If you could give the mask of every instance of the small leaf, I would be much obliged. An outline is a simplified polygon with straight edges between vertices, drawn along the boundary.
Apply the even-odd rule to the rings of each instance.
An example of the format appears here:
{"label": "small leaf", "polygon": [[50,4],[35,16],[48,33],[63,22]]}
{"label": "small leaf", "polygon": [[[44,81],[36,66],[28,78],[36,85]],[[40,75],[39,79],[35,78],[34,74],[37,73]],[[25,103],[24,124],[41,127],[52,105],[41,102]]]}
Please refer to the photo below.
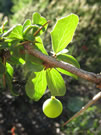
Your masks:
{"label": "small leaf", "polygon": [[25,60],[21,58],[19,58],[19,62],[23,65],[25,64]]}
{"label": "small leaf", "polygon": [[32,43],[35,39],[34,35],[33,34],[33,30],[36,30],[34,29],[38,30],[40,28],[38,26],[34,25],[28,25],[24,31],[23,32],[23,36],[25,40],[32,41]]}
{"label": "small leaf", "polygon": [[[61,54],[56,57],[57,59],[62,61],[66,63],[72,64],[74,66],[78,68],[80,68],[80,66],[78,62],[73,56],[66,54]],[[65,70],[60,68],[56,68],[58,71],[62,73],[72,77],[76,79],[78,79],[78,75],[77,77],[76,75],[69,72]]]}
{"label": "small leaf", "polygon": [[65,70],[60,68],[55,68],[61,73],[67,75],[76,79],[78,79],[78,75],[77,77],[76,75],[69,72]]}
{"label": "small leaf", "polygon": [[57,59],[65,62],[71,64],[76,67],[79,68],[80,68],[80,66],[78,62],[73,56],[66,54],[61,54],[56,57]]}
{"label": "small leaf", "polygon": [[12,66],[7,62],[6,63],[6,69],[8,73],[12,78],[13,76],[13,74],[14,70]]}
{"label": "small leaf", "polygon": [[[23,31],[23,35],[27,34],[28,32],[30,32],[32,29],[38,30],[40,28],[37,25],[28,25],[26,28],[26,29],[24,29],[24,31]],[[33,35],[33,33],[32,34]],[[31,33],[30,34],[31,34]],[[34,36],[33,37],[34,37]]]}
{"label": "small leaf", "polygon": [[35,73],[32,73],[27,82],[25,87],[26,93],[28,96],[30,98],[36,101],[38,101],[43,95],[45,91],[47,86],[46,77],[46,71],[42,70],[41,72],[38,72],[34,74]]}
{"label": "small leaf", "polygon": [[48,55],[47,51],[45,49],[41,38],[40,37],[36,37],[35,39],[36,43],[35,42],[35,47],[43,53],[47,55]]}
{"label": "small leaf", "polygon": [[23,32],[30,24],[31,26],[31,21],[32,20],[29,19],[25,20],[25,21],[23,25]]}
{"label": "small leaf", "polygon": [[53,69],[48,69],[46,73],[46,75],[48,87],[50,91],[52,96],[64,96],[66,91],[66,89],[64,81],[62,77],[58,71],[56,69],[52,68]]}
{"label": "small leaf", "polygon": [[[32,16],[32,24],[35,24],[39,26],[40,27],[46,23],[48,21],[38,13],[36,11]],[[38,35],[42,34],[47,28],[48,24],[47,25],[46,24],[44,28],[42,28],[42,29],[39,33]],[[34,30],[33,32],[34,34],[36,30]]]}
{"label": "small leaf", "polygon": [[23,39],[22,32],[23,26],[20,24],[19,24],[15,26],[10,29],[5,33],[4,32],[3,37],[6,36],[7,36],[11,39],[18,39],[22,40]]}
{"label": "small leaf", "polygon": [[57,53],[64,49],[72,40],[73,36],[77,26],[79,20],[77,15],[73,14],[69,14],[71,15],[65,17],[58,20],[54,28],[51,33],[52,43],[52,48],[55,53]]}

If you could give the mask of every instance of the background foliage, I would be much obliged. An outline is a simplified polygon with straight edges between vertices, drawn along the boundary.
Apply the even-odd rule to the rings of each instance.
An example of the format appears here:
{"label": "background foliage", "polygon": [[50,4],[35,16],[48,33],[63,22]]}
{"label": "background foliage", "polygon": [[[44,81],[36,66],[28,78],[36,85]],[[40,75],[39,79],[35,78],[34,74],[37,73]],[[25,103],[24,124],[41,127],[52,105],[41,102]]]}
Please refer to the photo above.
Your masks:
{"label": "background foliage", "polygon": [[[80,64],[81,68],[82,68],[88,71],[92,71],[98,74],[101,70],[101,48],[101,14],[101,4],[100,0],[82,0],[84,1],[76,0],[43,0],[0,0],[0,9],[1,14],[0,16],[1,24],[7,16],[8,20],[9,18],[9,26],[12,26],[19,23],[23,23],[25,19],[30,18],[32,17],[32,13],[36,11],[38,12],[49,20],[51,20],[51,23],[50,23],[47,31],[42,37],[44,41],[45,47],[49,50],[51,50],[50,46],[51,42],[49,33],[52,29],[52,27],[55,23],[57,19],[67,15],[71,13],[75,13],[80,17],[80,21],[72,43],[66,48],[69,49],[69,54],[71,54],[75,57],[76,57]],[[63,98],[64,110],[63,116],[61,116],[60,120],[55,121],[61,123],[65,121],[76,112],[98,91],[95,87],[95,86],[89,83],[87,83],[83,81],[76,81],[71,79],[64,76],[65,81],[67,86],[67,95]],[[100,107],[99,102],[97,107],[92,107],[87,110],[85,114],[76,119],[64,128],[55,128],[59,130],[59,134],[84,135],[82,134],[93,135],[100,135],[101,133],[100,129],[101,123],[101,118],[100,114],[101,110]],[[15,67],[15,76],[14,80],[19,80],[20,77],[21,83],[23,79],[24,80],[22,76],[22,79],[19,73],[18,75],[20,69],[18,68],[20,67]],[[77,96],[75,99],[75,95]],[[10,126],[8,129],[11,128]],[[19,81],[18,84],[19,86]]]}

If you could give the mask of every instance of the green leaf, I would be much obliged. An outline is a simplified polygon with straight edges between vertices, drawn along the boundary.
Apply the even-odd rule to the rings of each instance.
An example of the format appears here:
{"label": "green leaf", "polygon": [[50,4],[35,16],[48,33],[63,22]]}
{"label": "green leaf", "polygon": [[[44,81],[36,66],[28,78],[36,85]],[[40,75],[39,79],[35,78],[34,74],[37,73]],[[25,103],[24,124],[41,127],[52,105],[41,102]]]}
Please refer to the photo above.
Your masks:
{"label": "green leaf", "polygon": [[37,101],[42,97],[45,92],[47,86],[46,77],[46,71],[42,70],[41,72],[38,72],[34,74],[35,73],[32,73],[27,82],[25,87],[26,93],[28,96],[30,98],[36,101]]}
{"label": "green leaf", "polygon": [[25,60],[21,58],[19,58],[19,62],[23,65],[25,64]]}
{"label": "green leaf", "polygon": [[8,73],[12,78],[13,76],[13,74],[14,70],[12,66],[7,62],[6,63],[6,69]]}
{"label": "green leaf", "polygon": [[23,68],[25,76],[26,75],[28,75],[26,74],[33,71],[34,72],[38,72],[42,70],[43,70],[44,66],[43,68],[43,65],[39,65],[34,63],[30,61],[26,61],[26,63],[25,63]]}
{"label": "green leaf", "polygon": [[56,57],[57,59],[65,62],[71,64],[76,67],[79,68],[80,68],[80,66],[78,62],[73,56],[66,54],[61,54]]}
{"label": "green leaf", "polygon": [[[78,62],[73,56],[66,54],[61,54],[56,57],[56,58],[61,61],[71,64],[76,67],[79,68],[80,68],[80,66]],[[58,71],[62,73],[72,77],[76,79],[78,79],[78,77],[76,75],[69,72],[65,70],[60,68],[56,68]]]}
{"label": "green leaf", "polygon": [[10,29],[5,33],[4,32],[3,37],[6,36],[8,36],[8,38],[13,39],[18,39],[22,40],[23,39],[22,32],[23,26],[20,24],[19,24],[15,26]]}
{"label": "green leaf", "polygon": [[31,35],[32,34],[34,38],[34,36],[32,32],[30,32],[32,29],[37,30],[40,28],[36,25],[29,25],[25,28],[27,29],[24,29],[23,34],[25,37],[25,34],[29,34],[29,31]]}
{"label": "green leaf", "polygon": [[72,40],[73,36],[77,26],[79,20],[77,15],[73,14],[69,14],[71,15],[65,17],[58,20],[54,28],[51,33],[52,43],[52,48],[55,53],[57,53],[64,49]]}
{"label": "green leaf", "polygon": [[64,96],[66,91],[66,89],[64,81],[62,77],[58,71],[56,69],[52,68],[53,69],[48,69],[46,73],[46,75],[48,87],[50,91],[52,96]]}
{"label": "green leaf", "polygon": [[36,29],[37,31],[39,27],[35,25],[28,25],[24,31],[23,32],[23,37],[25,40],[32,41],[32,43],[35,39],[34,34],[33,36],[33,31],[32,30]]}
{"label": "green leaf", "polygon": [[[36,11],[34,14],[33,12],[32,19],[32,24],[35,24],[39,26],[40,27],[46,23],[48,21],[38,13]],[[39,33],[38,35],[42,34],[47,28],[48,24],[47,25],[46,24],[44,28],[42,28],[42,29]],[[32,32],[35,33],[35,30]]]}
{"label": "green leaf", "polygon": [[23,32],[30,24],[31,26],[31,21],[32,20],[29,19],[25,20],[25,21],[23,25]]}
{"label": "green leaf", "polygon": [[5,68],[4,64],[0,61],[0,74],[3,74],[5,72]]}
{"label": "green leaf", "polygon": [[43,53],[47,55],[48,55],[47,51],[45,49],[41,38],[40,37],[36,37],[35,39],[36,43],[35,42],[35,47]]}
{"label": "green leaf", "polygon": [[60,68],[55,68],[61,73],[67,75],[76,79],[78,79],[78,75],[77,77],[76,75],[69,72],[65,70]]}

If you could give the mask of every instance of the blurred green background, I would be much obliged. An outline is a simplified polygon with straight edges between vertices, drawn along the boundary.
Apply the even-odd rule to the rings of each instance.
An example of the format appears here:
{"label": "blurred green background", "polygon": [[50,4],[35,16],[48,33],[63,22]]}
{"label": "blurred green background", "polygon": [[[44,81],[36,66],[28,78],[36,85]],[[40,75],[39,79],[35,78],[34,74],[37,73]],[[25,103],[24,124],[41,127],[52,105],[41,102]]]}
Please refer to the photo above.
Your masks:
{"label": "blurred green background", "polygon": [[[12,26],[19,23],[23,23],[26,19],[31,18],[33,12],[37,11],[38,12],[48,20],[52,20],[51,21],[47,30],[42,36],[43,41],[46,49],[51,52],[51,40],[49,32],[51,31],[53,27],[56,22],[56,20],[71,13],[74,13],[78,15],[80,19],[77,29],[72,42],[67,48],[68,50],[69,48],[69,54],[71,54],[77,59],[80,64],[81,68],[87,71],[95,72],[96,73],[100,73],[101,69],[101,0],[0,0],[0,24],[2,24],[5,19],[9,19],[9,22],[8,26]],[[70,78],[64,76],[65,82],[66,80],[67,92],[68,92],[64,98],[59,98],[62,100],[64,107],[64,111],[62,116],[58,119],[55,120],[57,121],[52,120],[52,123],[55,123],[53,127],[51,128],[56,132],[53,134],[68,135],[101,135],[101,114],[100,116],[101,110],[100,101],[94,106],[90,107],[84,114],[70,123],[65,127],[62,127],[58,124],[61,123],[61,124],[67,120],[83,106],[88,101],[98,92],[98,90],[95,86],[95,85],[88,82],[80,79],[76,81]],[[33,133],[32,134],[26,129],[25,133],[20,132],[16,131],[18,135],[30,135],[35,134]],[[6,135],[6,131],[4,130],[10,130],[8,129],[12,127],[11,126],[7,127],[8,125],[1,127],[6,129],[1,130],[2,135]],[[42,134],[36,132],[35,135],[40,134]],[[18,75],[20,75],[19,72],[18,70]],[[45,132],[43,135],[47,134]],[[33,125],[29,125],[32,126],[33,128]],[[24,126],[23,123],[22,126]]]}

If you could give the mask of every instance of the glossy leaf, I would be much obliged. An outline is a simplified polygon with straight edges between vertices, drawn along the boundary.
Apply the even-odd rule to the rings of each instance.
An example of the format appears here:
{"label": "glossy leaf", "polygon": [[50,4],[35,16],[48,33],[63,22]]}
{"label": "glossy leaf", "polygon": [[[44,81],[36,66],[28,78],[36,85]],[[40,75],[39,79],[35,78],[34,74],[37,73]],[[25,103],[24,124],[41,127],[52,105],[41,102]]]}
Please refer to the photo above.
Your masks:
{"label": "glossy leaf", "polygon": [[5,33],[4,32],[3,36],[8,36],[8,38],[13,39],[21,39],[19,40],[23,39],[22,32],[23,26],[20,24],[19,24],[15,26],[10,29]]}
{"label": "glossy leaf", "polygon": [[66,91],[66,89],[64,81],[62,77],[58,71],[56,69],[52,68],[53,69],[48,69],[46,73],[46,75],[48,87],[50,91],[52,96],[64,96]]}
{"label": "glossy leaf", "polygon": [[42,70],[41,72],[38,72],[34,74],[35,73],[32,73],[27,82],[25,87],[26,93],[28,96],[30,98],[36,101],[38,101],[43,95],[45,91],[47,86],[46,77],[46,71]]}
{"label": "glossy leaf", "polygon": [[64,49],[72,40],[73,36],[77,26],[79,20],[77,15],[73,14],[69,14],[71,15],[65,17],[58,20],[54,28],[51,33],[52,43],[52,48],[55,53],[57,53]]}
{"label": "glossy leaf", "polygon": [[32,20],[29,19],[25,20],[25,21],[23,25],[23,32],[30,24],[31,26],[31,21]]}
{"label": "glossy leaf", "polygon": [[76,79],[78,79],[78,75],[77,77],[76,75],[69,72],[65,70],[60,68],[55,68],[61,73],[67,75]]}
{"label": "glossy leaf", "polygon": [[[40,27],[46,23],[48,21],[38,13],[36,11],[32,16],[32,24],[35,24],[39,26]],[[48,24],[47,25],[46,24],[44,28],[42,28],[42,29],[39,33],[38,35],[42,34],[47,28]],[[34,30],[33,32],[34,34],[36,30]]]}
{"label": "glossy leaf", "polygon": [[36,29],[37,31],[39,28],[39,27],[35,25],[28,25],[24,31],[23,30],[23,35],[24,39],[30,41],[34,42],[35,38],[33,34],[32,30]]}
{"label": "glossy leaf", "polygon": [[6,63],[6,69],[8,73],[12,78],[13,76],[13,74],[14,70],[12,66],[7,62]]}
{"label": "glossy leaf", "polygon": [[59,61],[60,60],[63,61],[72,65],[78,68],[80,68],[80,66],[78,62],[73,56],[66,54],[61,54],[56,57]]}
{"label": "glossy leaf", "polygon": [[47,55],[48,55],[47,51],[45,49],[41,38],[40,37],[36,37],[35,39],[36,43],[35,42],[35,47],[43,53]]}
{"label": "glossy leaf", "polygon": [[[38,30],[40,28],[36,25],[29,25],[25,28],[27,29],[24,29],[23,34],[24,35],[31,31],[31,29],[35,29]],[[33,37],[34,37],[34,36],[33,35]]]}

